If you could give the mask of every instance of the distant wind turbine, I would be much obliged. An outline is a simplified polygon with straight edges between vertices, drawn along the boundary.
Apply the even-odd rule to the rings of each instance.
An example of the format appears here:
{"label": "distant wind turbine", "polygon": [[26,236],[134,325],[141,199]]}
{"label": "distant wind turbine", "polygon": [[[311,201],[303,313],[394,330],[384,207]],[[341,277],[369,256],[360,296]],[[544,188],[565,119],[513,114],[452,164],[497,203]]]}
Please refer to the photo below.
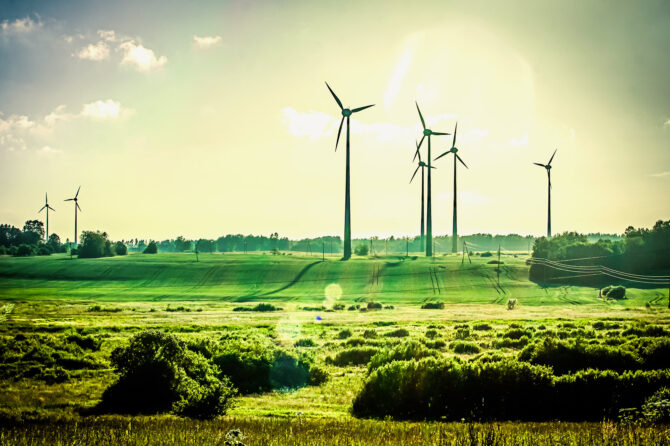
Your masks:
{"label": "distant wind turbine", "polygon": [[55,213],[55,211],[48,203],[48,196],[45,192],[45,205],[37,212],[39,213],[46,209],[46,228],[45,239],[45,243],[48,242],[49,232],[49,210],[54,211]]}
{"label": "distant wind turbine", "polygon": [[[423,251],[425,248],[425,224],[424,220],[425,212],[424,208],[425,204],[424,193],[425,186],[424,175],[424,171],[427,166],[421,159],[418,142],[416,142],[416,150],[415,154],[414,159],[419,158],[419,162],[417,167],[412,176],[410,183],[412,182],[417,173],[420,168],[421,170],[421,223],[420,221],[421,226],[420,230],[421,238],[421,250]],[[436,168],[431,166],[434,170]]]}
{"label": "distant wind turbine", "polygon": [[431,135],[449,135],[449,133],[435,132],[428,128],[427,128],[423,117],[419,108],[418,103],[416,103],[417,111],[418,111],[423,128],[423,135],[419,143],[417,150],[422,144],[425,138],[428,137],[428,154],[427,158],[428,162],[427,166],[428,168],[427,189],[426,234],[426,244],[425,249],[426,256],[432,256],[433,252],[432,239],[432,207],[431,176]]}
{"label": "distant wind turbine", "polygon": [[74,241],[75,247],[77,244],[77,210],[81,211],[81,209],[78,203],[78,196],[81,186],[80,185],[74,197],[63,201],[74,201],[75,207],[75,211],[74,230]]}
{"label": "distant wind turbine", "polygon": [[551,187],[552,189],[551,182],[551,164],[557,151],[557,148],[552,155],[549,161],[546,165],[539,163],[534,163],[535,165],[543,167],[546,169],[548,177],[548,210],[547,233],[547,238],[551,237]]}
{"label": "distant wind turbine", "polygon": [[436,158],[436,160],[450,153],[454,153],[454,164],[453,187],[453,216],[452,239],[452,253],[456,253],[458,249],[457,246],[458,239],[457,220],[457,160],[467,168],[469,168],[460,157],[457,152],[459,152],[455,145],[457,130],[457,124],[456,122],[451,149]]}
{"label": "distant wind turbine", "polygon": [[351,224],[350,201],[350,116],[354,113],[358,112],[373,106],[374,104],[352,109],[344,108],[341,101],[326,82],[328,89],[337,103],[341,110],[342,118],[339,127],[336,143],[335,150],[337,149],[342,128],[345,118],[347,123],[346,136],[346,164],[345,187],[345,210],[344,235],[343,260],[347,260],[351,258]]}

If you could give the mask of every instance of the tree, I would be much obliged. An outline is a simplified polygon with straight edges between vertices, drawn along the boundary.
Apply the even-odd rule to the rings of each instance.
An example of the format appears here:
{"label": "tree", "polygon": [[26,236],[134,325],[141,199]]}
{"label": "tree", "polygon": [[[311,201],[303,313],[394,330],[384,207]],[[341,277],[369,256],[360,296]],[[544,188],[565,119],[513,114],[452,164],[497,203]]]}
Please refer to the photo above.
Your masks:
{"label": "tree", "polygon": [[127,246],[122,242],[120,241],[115,243],[114,248],[116,255],[127,255]]}
{"label": "tree", "polygon": [[111,354],[111,364],[119,375],[118,380],[104,391],[99,409],[104,412],[125,413],[150,413],[172,412],[179,415],[202,419],[210,419],[223,414],[230,408],[236,391],[226,377],[218,378],[214,367],[200,354],[188,349],[185,343],[173,335],[157,331],[146,331],[132,337],[128,346],[115,348]]}
{"label": "tree", "polygon": [[150,241],[150,242],[143,251],[144,254],[156,254],[158,251],[157,245],[155,241]]}
{"label": "tree", "polygon": [[114,254],[111,248],[111,242],[108,240],[106,232],[94,231],[83,231],[82,233],[81,242],[78,247],[78,258],[97,258],[105,256],[113,256]]}
{"label": "tree", "polygon": [[367,244],[360,244],[355,248],[354,253],[359,256],[364,256],[368,255],[368,253],[369,249]]}
{"label": "tree", "polygon": [[11,246],[15,246],[20,243],[21,231],[17,228],[13,226],[6,224],[2,224],[0,227],[0,244],[8,248]]}
{"label": "tree", "polygon": [[191,249],[191,242],[190,240],[186,240],[183,236],[179,236],[174,242],[175,250],[178,252],[183,252],[187,251]]}
{"label": "tree", "polygon": [[66,247],[61,244],[60,237],[55,233],[53,233],[49,235],[48,241],[46,245],[54,252],[65,252],[65,248]]}
{"label": "tree", "polygon": [[29,220],[24,223],[23,232],[21,236],[22,242],[26,244],[35,245],[44,239],[45,230],[44,229],[44,225],[41,221],[37,220]]}

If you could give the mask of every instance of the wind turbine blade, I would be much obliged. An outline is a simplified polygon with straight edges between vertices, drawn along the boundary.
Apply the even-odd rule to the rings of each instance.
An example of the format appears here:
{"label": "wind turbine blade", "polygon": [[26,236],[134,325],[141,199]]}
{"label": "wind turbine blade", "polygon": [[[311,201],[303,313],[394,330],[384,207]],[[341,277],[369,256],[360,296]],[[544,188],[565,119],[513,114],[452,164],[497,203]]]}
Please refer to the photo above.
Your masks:
{"label": "wind turbine blade", "polygon": [[81,187],[80,185],[76,193],[75,198],[77,198]]}
{"label": "wind turbine blade", "polygon": [[416,156],[418,157],[419,161],[419,162],[423,162],[422,161],[420,154],[419,146],[417,143],[417,147]]}
{"label": "wind turbine blade", "polygon": [[410,183],[411,183],[416,175],[416,174],[419,170],[420,166],[417,166],[417,167],[414,172],[414,173],[411,178]]}
{"label": "wind turbine blade", "polygon": [[425,135],[423,135],[419,143],[418,148],[420,148],[425,138]]}
{"label": "wind turbine blade", "polygon": [[441,136],[446,135],[450,135],[449,133],[437,132],[433,132],[430,134],[435,135]]}
{"label": "wind turbine blade", "polygon": [[537,163],[532,163],[538,166],[540,166],[545,168],[547,167],[543,164]]}
{"label": "wind turbine blade", "polygon": [[456,157],[466,168],[470,169],[469,168],[460,157],[459,155],[455,154]]}
{"label": "wind turbine blade", "polygon": [[557,149],[556,149],[549,161],[547,165],[551,165],[551,163],[557,151]]}
{"label": "wind turbine blade", "polygon": [[352,113],[355,113],[371,107],[375,105],[374,104],[370,105],[369,105],[361,107],[356,108],[352,110],[351,109]]}
{"label": "wind turbine blade", "polygon": [[340,100],[339,99],[328,84],[327,85],[327,81],[326,84],[330,92],[336,101],[340,108],[341,109],[343,109],[343,106]]}
{"label": "wind turbine blade", "polygon": [[452,144],[452,148],[455,147],[455,143],[456,139],[457,129],[458,124],[456,121],[455,128],[453,136]]}
{"label": "wind turbine blade", "polygon": [[452,152],[448,151],[440,155],[436,158],[433,160],[436,161],[442,157]]}
{"label": "wind turbine blade", "polygon": [[49,194],[45,193],[45,203],[48,203],[48,195]]}
{"label": "wind turbine blade", "polygon": [[63,201],[74,201],[74,198],[69,198],[71,199],[66,199]]}
{"label": "wind turbine blade", "polygon": [[338,132],[336,144],[335,151],[336,151],[338,146],[340,137],[343,124],[344,120],[344,115],[341,120]]}
{"label": "wind turbine blade", "polygon": [[78,203],[76,203],[76,207],[80,210],[78,211],[82,211],[82,210]]}
{"label": "wind turbine blade", "polygon": [[435,169],[437,168],[431,165],[430,168]]}
{"label": "wind turbine blade", "polygon": [[47,208],[47,205],[45,205],[37,212],[39,213],[46,208]]}
{"label": "wind turbine blade", "polygon": [[55,208],[54,210],[51,206],[48,206],[48,210],[49,208],[50,210],[55,212]]}
{"label": "wind turbine blade", "polygon": [[426,128],[425,122],[418,105],[418,102],[416,102],[416,106],[420,117],[420,119],[422,123],[423,129],[427,129]]}

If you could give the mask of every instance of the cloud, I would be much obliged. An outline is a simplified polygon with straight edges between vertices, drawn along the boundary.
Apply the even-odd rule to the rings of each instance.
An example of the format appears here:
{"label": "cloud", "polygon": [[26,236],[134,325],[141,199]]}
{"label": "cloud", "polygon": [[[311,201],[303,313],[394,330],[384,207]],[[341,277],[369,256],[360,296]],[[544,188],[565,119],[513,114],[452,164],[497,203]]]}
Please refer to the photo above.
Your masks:
{"label": "cloud", "polygon": [[54,109],[51,113],[44,117],[44,122],[49,128],[53,128],[59,121],[64,121],[68,120],[73,116],[65,112],[66,105],[60,105]]}
{"label": "cloud", "polygon": [[333,117],[325,113],[313,111],[307,112],[299,112],[291,107],[282,108],[282,123],[287,126],[288,131],[291,135],[299,137],[308,137],[312,140],[318,139],[323,136],[332,134],[334,130],[333,127],[339,125]]}
{"label": "cloud", "polygon": [[115,31],[111,30],[98,30],[97,32],[98,36],[104,40],[111,42],[115,42],[117,39]]}
{"label": "cloud", "polygon": [[40,150],[39,148],[38,153],[48,155],[58,154],[63,152],[61,150],[55,149],[47,145],[45,145]]}
{"label": "cloud", "polygon": [[666,171],[662,172],[651,174],[652,177],[662,178],[666,178],[670,177],[670,171]]}
{"label": "cloud", "polygon": [[514,147],[523,147],[528,146],[529,141],[529,137],[528,133],[526,133],[520,138],[513,138],[508,141],[508,144]]}
{"label": "cloud", "polygon": [[193,38],[194,42],[193,43],[194,47],[199,48],[208,48],[213,46],[219,44],[222,40],[221,36],[206,36],[200,37],[194,34]]}
{"label": "cloud", "polygon": [[384,96],[384,104],[386,109],[389,109],[399,92],[402,85],[402,82],[408,72],[414,52],[415,50],[411,49],[404,52],[397,64],[394,71],[389,80]]}
{"label": "cloud", "polygon": [[148,72],[162,67],[167,62],[167,58],[164,56],[157,57],[153,50],[146,48],[142,45],[137,43],[132,39],[121,44],[118,49],[124,53],[121,63],[123,65],[132,65],[139,71],[144,72]]}
{"label": "cloud", "polygon": [[81,59],[95,61],[100,61],[104,60],[108,58],[110,53],[108,45],[104,41],[100,41],[95,44],[90,44],[80,50],[80,51],[75,55]]}
{"label": "cloud", "polygon": [[84,105],[80,116],[103,120],[106,119],[115,119],[133,113],[133,110],[123,108],[119,102],[109,99],[107,100],[98,100]]}
{"label": "cloud", "polygon": [[8,34],[24,34],[29,33],[33,31],[42,27],[42,22],[38,20],[36,21],[29,17],[17,19],[13,21],[4,20],[4,21],[0,23],[0,29],[3,33]]}
{"label": "cloud", "polygon": [[670,127],[670,119],[668,119],[663,125],[664,129],[666,127]]}
{"label": "cloud", "polygon": [[29,129],[35,126],[35,122],[30,120],[31,119],[24,115],[12,115],[6,120],[2,118],[0,112],[0,133],[7,132],[14,130],[22,130]]}

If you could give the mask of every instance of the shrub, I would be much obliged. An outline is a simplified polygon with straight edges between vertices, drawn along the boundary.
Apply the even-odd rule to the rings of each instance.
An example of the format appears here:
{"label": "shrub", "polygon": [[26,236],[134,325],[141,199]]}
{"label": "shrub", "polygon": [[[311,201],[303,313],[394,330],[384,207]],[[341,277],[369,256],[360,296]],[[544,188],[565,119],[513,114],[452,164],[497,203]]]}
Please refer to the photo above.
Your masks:
{"label": "shrub", "polygon": [[334,304],[332,308],[332,309],[336,311],[340,311],[345,309],[345,305],[343,304]]}
{"label": "shrub", "polygon": [[337,339],[346,339],[352,336],[352,331],[348,329],[343,329],[338,332],[336,336]]}
{"label": "shrub", "polygon": [[483,324],[477,324],[473,326],[473,329],[479,331],[485,331],[492,330],[492,326],[486,323],[481,323]]}
{"label": "shrub", "polygon": [[52,254],[52,252],[50,248],[49,248],[45,245],[40,245],[37,249],[37,250],[36,254],[40,256],[47,256]]}
{"label": "shrub", "polygon": [[264,312],[283,311],[283,308],[275,306],[272,304],[260,303],[252,307],[246,306],[242,306],[233,308],[233,311],[247,311]]}
{"label": "shrub", "polygon": [[421,343],[414,341],[407,342],[404,342],[389,349],[385,349],[379,352],[373,357],[372,357],[368,366],[368,373],[386,364],[396,361],[406,361],[414,359],[418,360],[426,357],[437,356],[437,352],[431,350]]}
{"label": "shrub", "polygon": [[500,340],[494,340],[492,344],[493,348],[508,348],[519,349],[524,347],[529,344],[530,340],[527,336],[522,336],[521,338],[517,339],[504,338]]}
{"label": "shrub", "polygon": [[345,344],[346,346],[351,347],[355,347],[365,345],[367,342],[362,338],[353,338],[353,337],[346,340]]}
{"label": "shrub", "polygon": [[466,340],[471,338],[471,334],[470,330],[468,326],[464,326],[466,327],[460,327],[456,329],[455,335],[455,339]]}
{"label": "shrub", "polygon": [[308,384],[311,386],[318,386],[328,381],[329,379],[329,375],[327,371],[323,367],[317,366],[311,366],[309,370],[309,379]]}
{"label": "shrub", "polygon": [[150,242],[147,246],[143,251],[143,254],[157,254],[158,250],[158,247],[155,241],[150,241]]}
{"label": "shrub", "polygon": [[119,241],[114,244],[114,250],[117,256],[118,255],[127,255],[127,246],[122,242]]}
{"label": "shrub", "polygon": [[430,329],[426,331],[425,336],[429,339],[434,339],[438,334],[437,330],[431,329]]}
{"label": "shrub", "polygon": [[372,302],[368,302],[367,305],[367,309],[370,310],[381,310],[383,307],[384,306],[380,303]]}
{"label": "shrub", "polygon": [[376,339],[378,336],[376,331],[372,329],[366,329],[363,333],[363,338],[368,339]]}
{"label": "shrub", "polygon": [[99,258],[105,256],[113,256],[114,254],[111,250],[110,243],[106,232],[94,231],[83,231],[80,243],[77,249],[77,254],[79,258]]}
{"label": "shrub", "polygon": [[517,340],[524,336],[531,337],[533,336],[533,334],[530,330],[526,330],[518,328],[512,328],[503,333],[503,338],[504,338]]}
{"label": "shrub", "polygon": [[443,302],[426,302],[428,303],[424,303],[421,307],[421,309],[444,309],[445,306]]}
{"label": "shrub", "polygon": [[360,307],[360,305],[352,305],[347,308],[348,311],[355,311],[359,309]]}
{"label": "shrub", "polygon": [[355,254],[359,256],[367,256],[368,254],[369,249],[367,244],[360,244],[354,248],[354,254]]}
{"label": "shrub", "polygon": [[623,336],[650,337],[669,337],[670,333],[662,327],[655,325],[650,326],[632,327],[625,330],[620,334]]}
{"label": "shrub", "polygon": [[104,412],[129,413],[152,413],[169,412],[194,418],[207,419],[223,414],[231,405],[235,391],[226,378],[217,378],[216,371],[204,357],[186,348],[186,344],[172,335],[156,331],[146,331],[132,337],[128,346],[116,348],[111,355],[111,362],[119,376],[118,380],[104,391],[101,404],[97,408]]}
{"label": "shrub", "polygon": [[20,244],[16,250],[13,255],[17,257],[31,256],[35,255],[35,249],[32,245],[24,244]]}
{"label": "shrub", "polygon": [[302,338],[297,340],[294,344],[295,347],[315,347],[316,343],[310,338]]}
{"label": "shrub", "polygon": [[92,336],[83,336],[79,334],[75,333],[68,336],[66,339],[69,342],[74,343],[83,349],[94,351],[99,351],[101,346],[102,342]]}
{"label": "shrub", "polygon": [[475,354],[480,352],[480,349],[478,345],[472,342],[455,341],[457,342],[451,342],[450,347],[455,353],[460,354]]}
{"label": "shrub", "polygon": [[626,298],[626,288],[622,286],[609,286],[601,289],[601,295],[609,299],[614,299],[618,300]]}
{"label": "shrub", "polygon": [[639,358],[632,352],[619,348],[597,344],[593,345],[582,342],[562,342],[547,338],[542,342],[527,346],[519,355],[519,359],[534,364],[552,367],[556,374],[564,374],[590,368],[604,370],[608,369],[620,372],[627,370],[636,370],[641,368],[642,364]]}
{"label": "shrub", "polygon": [[8,254],[12,256],[16,256],[18,251],[18,247],[13,245],[8,248],[7,253]]}
{"label": "shrub", "polygon": [[5,255],[7,254],[7,250],[5,246],[4,245],[0,245],[0,255]]}
{"label": "shrub", "polygon": [[491,257],[493,254],[489,251],[485,252],[480,253],[480,256],[483,257]]}
{"label": "shrub", "polygon": [[376,355],[379,351],[377,348],[371,347],[354,347],[337,352],[335,356],[327,358],[326,361],[330,364],[342,367],[354,365],[365,365],[369,363],[372,357]]}
{"label": "shrub", "polygon": [[386,333],[384,336],[389,337],[405,337],[409,336],[409,331],[404,328],[400,328]]}

